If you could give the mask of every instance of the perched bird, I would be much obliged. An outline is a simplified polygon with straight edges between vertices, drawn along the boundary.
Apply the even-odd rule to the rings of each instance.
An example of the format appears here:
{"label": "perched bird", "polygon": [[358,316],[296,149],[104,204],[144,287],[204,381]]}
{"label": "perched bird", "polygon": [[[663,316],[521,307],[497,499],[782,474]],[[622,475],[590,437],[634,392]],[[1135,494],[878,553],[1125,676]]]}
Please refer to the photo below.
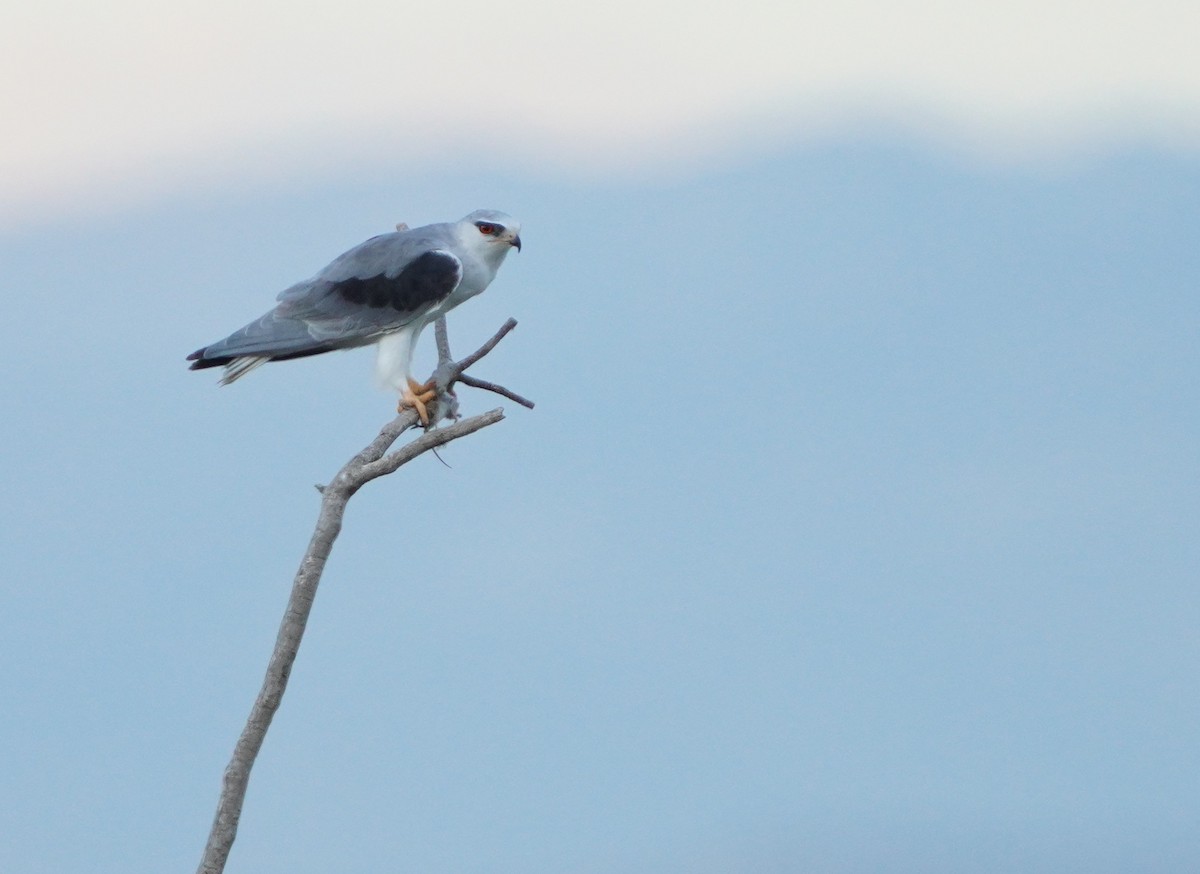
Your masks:
{"label": "perched bird", "polygon": [[511,247],[521,251],[520,222],[495,210],[477,210],[455,223],[441,223],[375,236],[343,254],[314,276],[279,293],[274,309],[223,339],[188,355],[192,370],[224,365],[222,384],[229,384],[266,361],[279,361],[377,343],[376,374],[382,384],[401,393],[397,409],[415,408],[423,423],[429,424],[425,405],[436,395],[432,383],[417,384],[410,371],[414,348],[424,326],[488,287]]}

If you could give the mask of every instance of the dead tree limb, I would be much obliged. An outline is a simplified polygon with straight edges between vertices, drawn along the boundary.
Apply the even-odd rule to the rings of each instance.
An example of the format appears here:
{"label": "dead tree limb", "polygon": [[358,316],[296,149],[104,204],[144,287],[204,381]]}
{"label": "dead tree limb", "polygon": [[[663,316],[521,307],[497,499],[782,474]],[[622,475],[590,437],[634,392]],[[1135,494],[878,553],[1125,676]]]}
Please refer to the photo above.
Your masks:
{"label": "dead tree limb", "polygon": [[[319,486],[321,505],[315,529],[296,574],[264,680],[223,776],[222,786],[216,814],[197,874],[222,874],[236,834],[251,771],[286,688],[328,556],[341,529],[345,508],[350,498],[367,482],[391,473],[423,453],[500,421],[504,416],[500,408],[441,427],[430,429],[396,451],[388,451],[402,433],[418,424],[417,412],[407,409],[390,422],[370,444],[345,464],[327,486]],[[457,403],[451,387],[463,377],[463,371],[488,353],[517,324],[511,318],[482,348],[457,363],[450,356],[443,319],[438,326],[439,365],[435,375],[439,389],[438,410],[433,421],[457,416]],[[489,389],[509,397],[514,396],[506,389],[488,384]]]}

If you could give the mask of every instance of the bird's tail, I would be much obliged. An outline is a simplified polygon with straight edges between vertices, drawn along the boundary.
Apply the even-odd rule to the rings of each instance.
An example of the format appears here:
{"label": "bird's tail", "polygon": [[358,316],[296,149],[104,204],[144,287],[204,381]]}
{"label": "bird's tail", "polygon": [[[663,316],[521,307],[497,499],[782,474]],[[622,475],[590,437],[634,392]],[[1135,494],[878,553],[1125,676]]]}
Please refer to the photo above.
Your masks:
{"label": "bird's tail", "polygon": [[226,369],[220,381],[222,385],[230,384],[267,361],[285,360],[323,353],[338,347],[334,343],[314,338],[303,321],[280,318],[272,311],[221,341],[199,349],[187,356],[193,370],[221,366]]}
{"label": "bird's tail", "polygon": [[271,359],[267,357],[255,356],[246,356],[234,359],[225,366],[224,373],[219,381],[220,385],[228,385]]}

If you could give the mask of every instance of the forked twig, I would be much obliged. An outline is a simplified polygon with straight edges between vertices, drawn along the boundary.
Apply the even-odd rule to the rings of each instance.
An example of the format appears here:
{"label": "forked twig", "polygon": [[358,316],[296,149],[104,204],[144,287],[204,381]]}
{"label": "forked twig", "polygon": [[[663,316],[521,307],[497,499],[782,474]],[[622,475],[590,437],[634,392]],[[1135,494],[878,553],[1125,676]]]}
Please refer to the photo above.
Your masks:
{"label": "forked twig", "polygon": [[473,353],[460,361],[454,362],[449,354],[449,346],[445,320],[443,316],[437,320],[435,327],[439,357],[439,363],[433,378],[438,390],[439,406],[435,417],[455,418],[457,411],[456,399],[452,389],[455,382],[461,382],[469,386],[496,393],[530,409],[534,409],[534,402],[498,384],[466,375],[466,370],[492,351],[501,340],[518,325],[515,319],[509,318],[494,335]]}

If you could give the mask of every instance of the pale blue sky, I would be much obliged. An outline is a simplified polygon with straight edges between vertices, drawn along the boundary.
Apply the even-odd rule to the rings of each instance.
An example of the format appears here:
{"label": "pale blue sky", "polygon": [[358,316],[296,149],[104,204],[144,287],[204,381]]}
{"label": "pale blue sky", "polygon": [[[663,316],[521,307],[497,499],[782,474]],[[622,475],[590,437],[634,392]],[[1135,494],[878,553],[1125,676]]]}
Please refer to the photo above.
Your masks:
{"label": "pale blue sky", "polygon": [[[517,19],[467,26],[438,107],[406,99],[389,76],[412,76],[444,30],[397,30],[414,52],[374,53],[391,19],[356,41],[362,1],[275,23],[266,4],[236,18],[222,4],[169,16],[128,3],[5,10],[0,98],[24,133],[0,146],[0,254],[12,303],[0,396],[7,420],[0,511],[0,786],[0,870],[158,872],[194,869],[212,816],[221,772],[259,683],[323,482],[389,418],[393,401],[372,386],[369,351],[269,365],[227,390],[182,357],[263,312],[277,292],[373,233],[494,207],[521,217],[524,245],[488,292],[452,314],[451,340],[464,353],[513,315],[521,325],[478,369],[539,403],[452,447],[356,495],[324,581],[287,697],[255,771],[229,872],[512,872],[1172,872],[1200,869],[1198,511],[1197,392],[1200,265],[1200,69],[1184,39],[1197,12],[1188,4],[982,5],[979,17],[916,1],[888,19],[873,0],[828,10],[755,1],[731,31],[723,12],[681,18],[673,3],[637,4],[644,28],[566,26],[535,3]],[[346,66],[287,65],[322,46]],[[493,47],[485,77],[467,64],[481,39]],[[466,413],[493,407],[493,397],[463,390]]]}
{"label": "pale blue sky", "polygon": [[[388,400],[372,388],[366,351],[268,367],[229,389],[184,368],[183,354],[261,311],[274,292],[372,231],[494,204],[522,217],[526,246],[484,296],[453,314],[451,335],[464,350],[512,314],[522,324],[479,371],[532,396],[539,406],[444,452],[449,470],[430,457],[357,495],[329,568],[288,696],[255,772],[230,872],[378,870],[457,872],[668,871],[1181,871],[1200,865],[1197,825],[1197,351],[1197,160],[1131,151],[1065,174],[983,169],[885,139],[780,150],[661,183],[575,184],[532,174],[475,173],[452,161],[419,175],[380,166],[282,188],[220,188],[98,222],[60,223],[6,236],[2,251],[19,320],[6,343],[3,664],[4,871],[187,870],[198,858],[224,763],[254,693],[318,502],[314,490],[388,418]],[[491,398],[465,392],[467,410],[490,408]]]}

